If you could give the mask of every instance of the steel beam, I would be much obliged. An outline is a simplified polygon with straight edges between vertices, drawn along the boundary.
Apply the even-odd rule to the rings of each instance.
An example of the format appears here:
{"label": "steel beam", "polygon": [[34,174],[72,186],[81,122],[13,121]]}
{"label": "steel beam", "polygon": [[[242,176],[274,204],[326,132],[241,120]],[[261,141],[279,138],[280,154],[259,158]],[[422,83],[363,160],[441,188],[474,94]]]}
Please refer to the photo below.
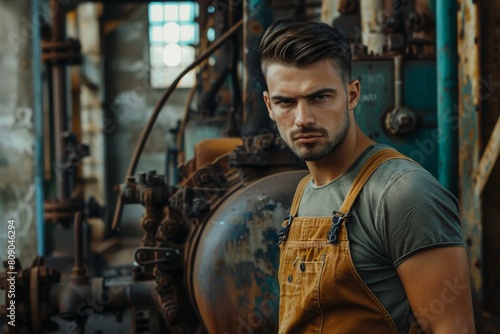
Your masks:
{"label": "steel beam", "polygon": [[479,194],[483,194],[482,193],[500,153],[500,116],[496,122],[492,133],[489,139],[485,149],[481,158],[479,162],[478,169],[476,175],[477,182],[475,192]]}
{"label": "steel beam", "polygon": [[478,191],[476,174],[478,170],[481,147],[480,122],[480,112],[481,108],[480,97],[480,17],[479,2],[472,0],[459,0],[457,15],[459,66],[458,114],[459,122],[459,191],[461,206],[462,229],[467,246],[471,272],[472,294],[475,308],[478,312],[483,306],[483,275],[481,201]]}

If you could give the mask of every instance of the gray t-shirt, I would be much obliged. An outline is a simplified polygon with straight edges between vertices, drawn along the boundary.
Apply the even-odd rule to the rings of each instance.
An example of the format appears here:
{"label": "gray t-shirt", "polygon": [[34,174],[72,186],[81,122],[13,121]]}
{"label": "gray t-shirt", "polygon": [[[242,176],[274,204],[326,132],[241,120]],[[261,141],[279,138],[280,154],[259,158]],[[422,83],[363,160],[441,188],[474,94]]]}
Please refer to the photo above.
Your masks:
{"label": "gray t-shirt", "polygon": [[[464,246],[458,213],[458,202],[454,196],[442,186],[430,173],[414,162],[402,159],[395,159],[383,163],[372,175],[363,188],[351,210],[352,216],[346,225],[350,243],[352,259],[360,276],[389,312],[394,320],[400,332],[408,332],[413,316],[405,292],[396,270],[397,266],[410,256],[419,251],[435,247]],[[334,210],[339,210],[353,180],[365,162],[373,153],[389,146],[377,144],[366,149],[345,173],[328,184],[320,187],[315,186],[312,180],[306,187],[299,207],[298,216],[331,216]]]}

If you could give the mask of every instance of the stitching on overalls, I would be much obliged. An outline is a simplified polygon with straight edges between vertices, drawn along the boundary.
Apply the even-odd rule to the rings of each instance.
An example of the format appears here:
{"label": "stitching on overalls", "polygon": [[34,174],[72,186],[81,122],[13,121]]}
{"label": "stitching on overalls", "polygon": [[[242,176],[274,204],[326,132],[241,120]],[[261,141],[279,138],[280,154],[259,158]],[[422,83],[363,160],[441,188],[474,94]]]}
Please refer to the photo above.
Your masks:
{"label": "stitching on overalls", "polygon": [[[298,275],[294,275],[297,276],[297,281],[293,295],[293,296],[290,302],[290,305],[294,305],[295,304],[295,300],[298,294],[299,289],[300,285],[300,278]],[[289,309],[285,317],[284,322],[283,328],[281,332],[282,333],[284,333],[284,331],[287,327],[290,321],[292,310],[295,308],[293,307],[289,307]]]}
{"label": "stitching on overalls", "polygon": [[321,267],[317,277],[317,286],[315,290],[316,290],[317,298],[317,306],[319,313],[318,323],[317,326],[316,333],[321,334],[322,332],[323,318],[324,316],[323,311],[321,307],[321,298],[320,284],[323,273],[327,251],[328,250],[323,250],[321,256]]}

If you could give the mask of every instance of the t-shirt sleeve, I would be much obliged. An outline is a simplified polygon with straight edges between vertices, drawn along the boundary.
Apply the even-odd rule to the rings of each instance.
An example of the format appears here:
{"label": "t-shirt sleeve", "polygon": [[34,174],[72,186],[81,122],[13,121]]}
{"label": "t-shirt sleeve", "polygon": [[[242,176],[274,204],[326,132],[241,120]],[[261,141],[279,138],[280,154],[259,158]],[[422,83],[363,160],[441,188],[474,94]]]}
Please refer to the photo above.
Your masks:
{"label": "t-shirt sleeve", "polygon": [[460,220],[458,210],[458,202],[455,197],[436,180],[431,174],[424,170],[411,170],[396,176],[383,190],[378,207],[378,218],[381,235],[388,255],[395,268],[413,254],[426,249],[437,247],[464,246],[460,225]]}

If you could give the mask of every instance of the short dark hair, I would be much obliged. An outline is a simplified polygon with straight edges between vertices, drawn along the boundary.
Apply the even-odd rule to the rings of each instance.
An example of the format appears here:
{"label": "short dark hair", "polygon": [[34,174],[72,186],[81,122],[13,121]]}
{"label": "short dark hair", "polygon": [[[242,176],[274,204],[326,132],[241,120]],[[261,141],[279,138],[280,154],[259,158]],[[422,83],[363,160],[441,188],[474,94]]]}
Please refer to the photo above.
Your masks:
{"label": "short dark hair", "polygon": [[268,27],[261,40],[259,47],[261,69],[265,78],[268,62],[277,62],[283,64],[299,67],[303,67],[324,59],[332,59],[336,65],[342,80],[347,83],[350,81],[351,73],[351,52],[350,45],[346,37],[335,28],[327,24],[310,21],[302,21],[294,19],[287,19],[277,21]]}

